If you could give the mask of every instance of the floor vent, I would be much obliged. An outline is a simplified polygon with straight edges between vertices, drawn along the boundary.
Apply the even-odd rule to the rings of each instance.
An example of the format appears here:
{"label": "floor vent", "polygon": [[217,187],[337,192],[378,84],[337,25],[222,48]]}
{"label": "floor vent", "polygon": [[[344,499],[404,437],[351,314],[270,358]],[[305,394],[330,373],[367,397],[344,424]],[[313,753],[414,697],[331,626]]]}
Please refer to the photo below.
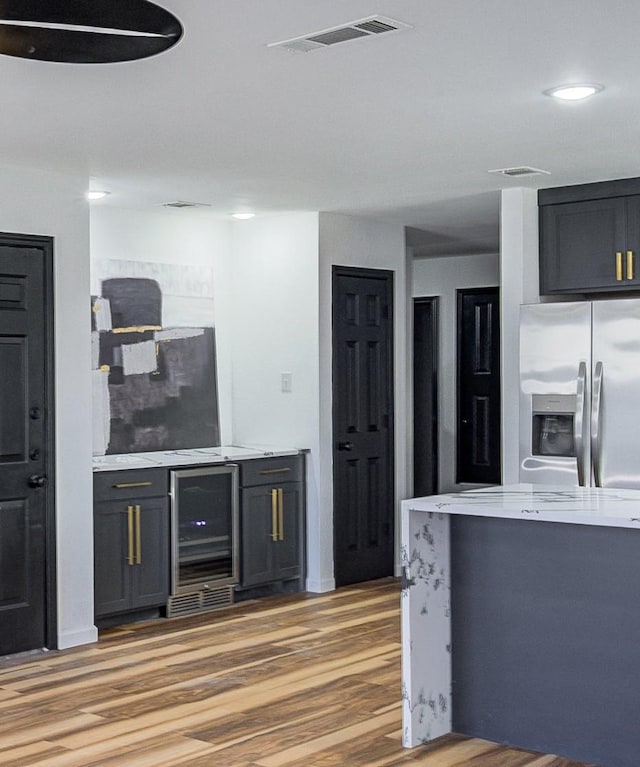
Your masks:
{"label": "floor vent", "polygon": [[487,171],[490,173],[511,177],[519,177],[535,175],[551,175],[550,171],[540,169],[527,166],[518,166],[520,167],[515,167],[491,170]]}
{"label": "floor vent", "polygon": [[212,589],[200,590],[196,592],[170,596],[167,605],[167,617],[170,618],[186,615],[190,615],[229,606],[233,604],[233,586],[227,586]]}
{"label": "floor vent", "polygon": [[308,52],[341,43],[367,37],[377,36],[384,33],[400,31],[410,29],[410,25],[380,16],[373,16],[346,24],[312,33],[287,40],[268,44],[268,47],[279,47],[295,52]]}

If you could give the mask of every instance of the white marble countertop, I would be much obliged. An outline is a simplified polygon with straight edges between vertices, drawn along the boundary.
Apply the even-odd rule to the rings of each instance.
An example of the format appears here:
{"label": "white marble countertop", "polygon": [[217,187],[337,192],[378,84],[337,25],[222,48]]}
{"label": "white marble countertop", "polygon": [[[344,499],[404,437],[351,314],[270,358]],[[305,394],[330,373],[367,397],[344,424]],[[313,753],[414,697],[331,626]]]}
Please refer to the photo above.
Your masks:
{"label": "white marble countertop", "polygon": [[304,451],[294,448],[284,448],[264,445],[256,446],[243,446],[227,445],[223,446],[173,450],[169,451],[145,452],[115,455],[93,456],[93,472],[160,467],[223,463],[230,461],[245,460],[269,457],[280,457],[297,455]]}
{"label": "white marble countertop", "polygon": [[605,488],[587,488],[549,485],[515,484],[409,499],[402,502],[403,514],[415,511],[551,522],[640,529],[640,490]]}

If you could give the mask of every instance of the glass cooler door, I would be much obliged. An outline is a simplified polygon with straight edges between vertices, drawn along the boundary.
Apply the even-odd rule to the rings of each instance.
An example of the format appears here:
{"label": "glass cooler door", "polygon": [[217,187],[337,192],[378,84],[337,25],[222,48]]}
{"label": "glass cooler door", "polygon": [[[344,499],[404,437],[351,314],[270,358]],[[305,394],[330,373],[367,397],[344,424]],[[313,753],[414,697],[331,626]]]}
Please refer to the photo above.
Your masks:
{"label": "glass cooler door", "polygon": [[175,470],[171,472],[172,517],[173,533],[173,577],[172,590],[174,594],[212,585],[238,582],[237,554],[238,508],[238,490],[237,467],[227,465],[195,469]]}

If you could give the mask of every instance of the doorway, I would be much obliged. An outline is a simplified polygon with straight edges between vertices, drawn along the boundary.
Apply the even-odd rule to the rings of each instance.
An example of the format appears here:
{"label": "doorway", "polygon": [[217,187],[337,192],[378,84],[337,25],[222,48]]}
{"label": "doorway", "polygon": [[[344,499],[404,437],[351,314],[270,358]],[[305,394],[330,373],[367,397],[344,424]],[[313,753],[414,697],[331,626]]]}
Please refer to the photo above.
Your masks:
{"label": "doorway", "polygon": [[0,655],[55,646],[55,568],[53,434],[54,412],[53,385],[53,244],[52,238],[0,234]]}
{"label": "doorway", "polygon": [[413,307],[413,472],[414,479],[413,496],[418,497],[432,495],[438,493],[438,313],[438,298],[414,298]]}
{"label": "doorway", "polygon": [[457,290],[458,362],[457,389],[457,483],[501,484],[501,406],[499,288],[485,288]]}
{"label": "doorway", "polygon": [[337,587],[394,575],[394,519],[393,368],[393,272],[385,270],[333,267],[332,335],[333,347],[333,454],[334,518],[334,572]]}

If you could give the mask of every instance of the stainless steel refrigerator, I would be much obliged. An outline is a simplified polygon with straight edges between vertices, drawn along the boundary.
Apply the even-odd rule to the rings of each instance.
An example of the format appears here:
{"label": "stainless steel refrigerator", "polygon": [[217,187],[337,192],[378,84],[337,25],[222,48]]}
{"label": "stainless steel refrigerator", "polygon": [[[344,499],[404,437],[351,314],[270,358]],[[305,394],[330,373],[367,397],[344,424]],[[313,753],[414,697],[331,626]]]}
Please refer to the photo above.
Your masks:
{"label": "stainless steel refrigerator", "polygon": [[640,489],[640,298],[581,302],[526,305],[521,307],[520,344],[520,481],[524,482]]}

